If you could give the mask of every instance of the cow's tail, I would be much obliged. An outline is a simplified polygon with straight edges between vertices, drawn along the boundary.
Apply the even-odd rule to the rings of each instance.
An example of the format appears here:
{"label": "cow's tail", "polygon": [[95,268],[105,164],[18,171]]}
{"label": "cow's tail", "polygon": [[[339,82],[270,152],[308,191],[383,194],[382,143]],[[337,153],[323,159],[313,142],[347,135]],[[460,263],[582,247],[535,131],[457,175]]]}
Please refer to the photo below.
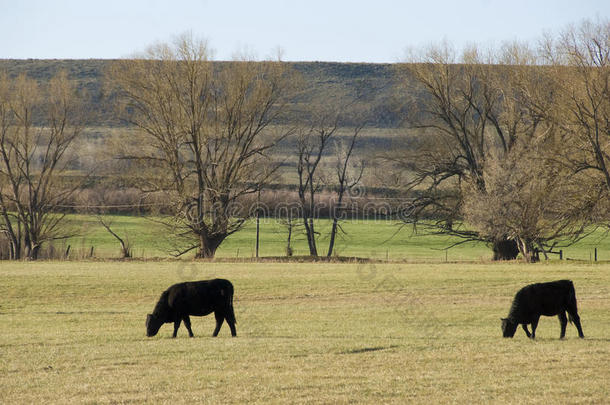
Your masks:
{"label": "cow's tail", "polygon": [[568,314],[568,319],[571,324],[575,323],[574,322],[574,321],[571,314],[569,312]]}

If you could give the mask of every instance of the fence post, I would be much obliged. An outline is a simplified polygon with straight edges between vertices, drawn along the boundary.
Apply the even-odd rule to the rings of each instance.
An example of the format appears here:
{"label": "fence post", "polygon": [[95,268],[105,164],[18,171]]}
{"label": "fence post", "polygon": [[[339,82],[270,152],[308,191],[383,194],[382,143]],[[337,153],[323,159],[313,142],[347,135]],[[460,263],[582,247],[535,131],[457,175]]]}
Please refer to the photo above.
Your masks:
{"label": "fence post", "polygon": [[257,210],[256,219],[256,258],[260,257],[259,256],[259,243],[260,225],[259,214]]}
{"label": "fence post", "polygon": [[560,250],[559,253],[559,259],[562,260],[563,258],[563,250]]}
{"label": "fence post", "polygon": [[256,258],[260,257],[259,256],[259,242],[260,222],[260,190],[259,188],[257,195],[257,199],[256,218]]}
{"label": "fence post", "polygon": [[594,259],[597,263],[598,254],[597,256],[597,247],[595,247],[594,250]]}

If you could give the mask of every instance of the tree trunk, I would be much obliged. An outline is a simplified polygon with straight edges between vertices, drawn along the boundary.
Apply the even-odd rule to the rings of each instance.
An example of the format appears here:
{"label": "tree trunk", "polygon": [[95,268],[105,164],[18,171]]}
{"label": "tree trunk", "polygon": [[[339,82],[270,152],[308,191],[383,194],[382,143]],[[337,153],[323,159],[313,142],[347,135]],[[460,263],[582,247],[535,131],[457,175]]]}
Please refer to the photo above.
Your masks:
{"label": "tree trunk", "polygon": [[513,240],[504,239],[502,240],[498,240],[493,242],[493,246],[492,248],[494,253],[493,258],[494,261],[505,260],[515,260],[519,252],[519,249],[517,245],[517,242]]}
{"label": "tree trunk", "polygon": [[344,184],[345,180],[343,176],[340,180],[340,188],[338,194],[338,202],[332,211],[333,222],[331,230],[329,245],[327,256],[330,258],[334,249],[336,234],[338,227],[339,211],[342,207],[342,201],[345,190]]}
{"label": "tree trunk", "polygon": [[327,257],[331,257],[333,252],[335,240],[338,224],[338,219],[336,215],[335,215],[333,219],[333,223],[332,225],[328,251],[327,256]]}
{"label": "tree trunk", "polygon": [[18,260],[22,258],[21,245],[21,244],[18,238],[12,233],[10,233],[7,238],[9,245],[9,259],[12,260]]}
{"label": "tree trunk", "polygon": [[535,248],[532,241],[517,238],[518,243],[517,243],[519,251],[522,255],[525,262],[530,263],[539,262],[539,257],[538,252]]}
{"label": "tree trunk", "polygon": [[37,260],[39,251],[40,245],[34,241],[34,239],[31,235],[28,230],[26,230],[24,239],[25,257],[28,260]]}
{"label": "tree trunk", "polygon": [[40,249],[40,245],[31,243],[27,243],[25,247],[25,258],[28,260],[37,260],[39,255]]}
{"label": "tree trunk", "polygon": [[8,240],[10,249],[9,252],[9,258],[12,260],[16,260],[21,259],[21,248],[20,237],[17,235],[8,215],[6,209],[2,209],[2,215],[3,221],[6,228],[4,231]]}
{"label": "tree trunk", "polygon": [[288,256],[292,256],[293,252],[291,246],[291,239],[293,223],[292,224],[292,219],[289,215],[288,222],[288,233],[287,238],[286,255]]}
{"label": "tree trunk", "polygon": [[204,235],[199,235],[199,249],[196,254],[195,258],[213,258],[217,249],[220,245],[227,235],[218,235],[214,237],[208,237]]}
{"label": "tree trunk", "polygon": [[310,252],[310,255],[316,257],[318,256],[315,238],[315,233],[313,219],[305,217],[304,220],[304,224],[306,232],[307,239]]}
{"label": "tree trunk", "polygon": [[36,244],[32,247],[31,252],[29,259],[33,260],[37,260],[39,258],[40,248],[41,246],[38,244]]}

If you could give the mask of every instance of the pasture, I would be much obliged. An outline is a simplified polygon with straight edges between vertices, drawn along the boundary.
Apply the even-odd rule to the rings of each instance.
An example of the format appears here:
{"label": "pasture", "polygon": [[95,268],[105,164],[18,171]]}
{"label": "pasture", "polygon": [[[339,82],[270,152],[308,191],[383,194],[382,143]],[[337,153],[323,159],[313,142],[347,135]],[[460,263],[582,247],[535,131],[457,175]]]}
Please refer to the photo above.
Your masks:
{"label": "pasture", "polygon": [[[558,262],[532,265],[476,263],[381,264],[293,263],[234,263],[174,261],[122,262],[78,262],[0,263],[0,403],[327,403],[593,403],[605,403],[610,395],[610,320],[610,265]],[[144,322],[163,290],[177,281],[225,277],[234,283],[238,338],[231,338],[226,323],[217,338],[212,338],[214,317],[192,317],[195,338],[190,339],[182,325],[176,339],[171,339],[172,327],[167,323],[155,338],[146,338]],[[528,340],[521,329],[513,339],[502,339],[499,318],[506,315],[515,292],[525,284],[570,277],[575,284],[585,340],[578,339],[575,327],[569,324],[565,340],[559,340],[558,318],[541,318],[536,341]]]}
{"label": "pasture", "polygon": [[[342,256],[352,256],[396,260],[412,260],[445,261],[446,253],[442,249],[454,243],[457,239],[446,236],[422,236],[414,235],[410,227],[400,227],[400,222],[381,220],[347,220],[342,223],[345,232],[337,236],[335,254]],[[176,237],[154,217],[146,217],[111,215],[105,215],[104,220],[111,224],[113,230],[123,237],[127,237],[132,245],[134,257],[145,258],[170,258]],[[69,215],[66,222],[67,228],[75,236],[67,240],[56,243],[58,249],[64,252],[67,245],[71,245],[72,258],[82,258],[89,254],[92,245],[94,249],[94,256],[101,258],[118,257],[120,244],[99,223],[94,215]],[[256,225],[254,220],[249,220],[243,229],[227,238],[218,249],[215,257],[224,258],[255,258]],[[260,256],[285,256],[286,248],[287,228],[274,218],[262,218],[260,225]],[[475,260],[491,257],[491,250],[481,243],[468,243],[450,250],[446,256],[451,260]],[[328,248],[331,221],[327,219],[317,219],[315,228],[321,233],[318,237],[318,247],[320,255],[326,255]],[[293,232],[291,245],[295,256],[309,255],[306,238],[301,224]],[[192,257],[195,252],[190,252],[186,257]]]}
{"label": "pasture", "polygon": [[[427,235],[415,234],[411,228],[396,221],[384,220],[359,220],[343,220],[342,225],[345,232],[338,235],[335,246],[335,254],[340,256],[372,258],[380,260],[441,262],[450,261],[488,261],[492,255],[492,250],[483,243],[475,242],[464,243],[447,250],[443,250],[461,240],[445,235]],[[175,236],[153,217],[146,217],[115,215],[105,215],[104,220],[111,225],[113,230],[131,243],[134,258],[170,258]],[[120,245],[99,223],[94,215],[67,215],[66,226],[69,234],[76,235],[66,241],[55,242],[58,252],[65,252],[67,245],[71,246],[71,259],[88,258],[92,246],[96,258],[119,258]],[[255,257],[256,226],[254,220],[249,220],[243,229],[227,238],[218,249],[216,257],[226,259]],[[593,261],[594,249],[598,248],[598,260],[610,261],[610,239],[605,231],[600,229],[574,245],[564,248],[564,258],[582,261]],[[260,226],[260,256],[285,256],[287,228],[273,218],[262,218]],[[318,219],[315,226],[319,232],[318,249],[321,256],[327,254],[331,222],[327,219]],[[295,256],[309,255],[306,239],[302,227],[293,230],[292,245]],[[558,255],[549,255],[550,260],[558,260]],[[191,252],[185,256],[191,258],[195,252]]]}

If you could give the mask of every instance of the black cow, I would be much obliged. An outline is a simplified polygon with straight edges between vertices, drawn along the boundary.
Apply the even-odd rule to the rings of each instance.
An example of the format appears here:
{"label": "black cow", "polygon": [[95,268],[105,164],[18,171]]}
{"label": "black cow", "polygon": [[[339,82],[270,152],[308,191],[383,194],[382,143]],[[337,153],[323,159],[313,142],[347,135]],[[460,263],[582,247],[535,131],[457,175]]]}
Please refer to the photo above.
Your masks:
{"label": "black cow", "polygon": [[[571,280],[559,280],[551,282],[531,284],[522,288],[515,296],[507,318],[502,318],[502,329],[504,338],[513,337],[519,324],[521,324],[527,336],[534,339],[537,325],[541,315],[550,316],[558,315],[561,326],[560,339],[564,338],[567,324],[566,311],[567,311],[570,321],[574,323],[578,331],[580,339],[584,337],[578,313],[574,286]],[[528,332],[527,324],[532,324],[532,333]]]}
{"label": "black cow", "polygon": [[214,312],[216,320],[216,327],[212,336],[217,336],[224,320],[226,320],[231,330],[232,337],[236,336],[235,322],[236,323],[233,307],[233,285],[228,280],[220,279],[189,282],[185,282],[173,285],[163,292],[152,313],[147,315],[146,323],[147,337],[155,336],[160,328],[165,323],[174,323],[173,337],[176,337],[181,321],[184,321],[190,337],[194,336],[192,330],[189,316],[204,316]]}

